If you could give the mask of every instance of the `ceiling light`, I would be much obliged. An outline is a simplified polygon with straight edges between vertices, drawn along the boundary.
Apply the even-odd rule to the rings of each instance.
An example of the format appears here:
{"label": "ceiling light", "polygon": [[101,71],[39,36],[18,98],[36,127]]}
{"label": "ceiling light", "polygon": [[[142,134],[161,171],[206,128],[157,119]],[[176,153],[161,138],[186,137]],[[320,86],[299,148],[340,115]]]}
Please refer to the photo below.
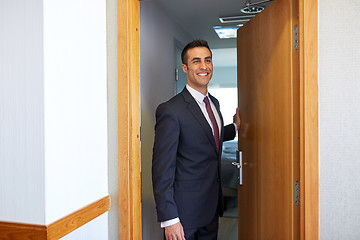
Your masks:
{"label": "ceiling light", "polygon": [[251,18],[255,16],[256,15],[247,15],[245,16],[231,16],[223,17],[219,17],[220,22],[223,23],[232,23],[239,22],[244,23],[248,22]]}
{"label": "ceiling light", "polygon": [[260,6],[249,6],[244,8],[243,9],[242,7],[241,12],[246,13],[252,14],[262,12],[260,11],[264,10],[264,7]]}
{"label": "ceiling light", "polygon": [[237,34],[237,29],[238,31],[239,26],[213,26],[213,28],[221,40],[222,39],[236,38]]}

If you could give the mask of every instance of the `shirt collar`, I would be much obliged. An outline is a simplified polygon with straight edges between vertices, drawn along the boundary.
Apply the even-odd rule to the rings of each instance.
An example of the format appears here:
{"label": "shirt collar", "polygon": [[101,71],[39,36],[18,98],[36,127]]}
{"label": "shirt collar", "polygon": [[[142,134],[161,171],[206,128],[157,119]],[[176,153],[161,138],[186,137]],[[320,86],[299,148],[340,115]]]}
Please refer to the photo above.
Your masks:
{"label": "shirt collar", "polygon": [[193,97],[194,99],[200,103],[203,103],[204,98],[209,95],[208,94],[208,93],[205,95],[204,95],[198,91],[194,89],[187,84],[186,87],[187,89]]}

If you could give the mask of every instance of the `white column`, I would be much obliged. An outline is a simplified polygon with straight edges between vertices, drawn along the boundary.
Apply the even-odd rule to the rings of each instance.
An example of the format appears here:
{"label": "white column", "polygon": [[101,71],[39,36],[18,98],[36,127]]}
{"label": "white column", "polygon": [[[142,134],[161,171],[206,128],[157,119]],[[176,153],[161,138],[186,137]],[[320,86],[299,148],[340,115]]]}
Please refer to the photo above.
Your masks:
{"label": "white column", "polygon": [[0,2],[0,135],[0,221],[20,222],[36,224],[45,224],[45,186],[44,169],[45,165],[44,154],[44,86],[43,69],[44,69],[42,0],[5,0]]}
{"label": "white column", "polygon": [[[0,0],[0,176],[0,221],[47,225],[108,195],[107,152],[107,85],[106,52],[106,0],[96,1],[67,0],[63,1],[37,0]],[[107,236],[107,213],[95,222],[98,228],[84,226],[80,232],[87,240],[92,236]]]}

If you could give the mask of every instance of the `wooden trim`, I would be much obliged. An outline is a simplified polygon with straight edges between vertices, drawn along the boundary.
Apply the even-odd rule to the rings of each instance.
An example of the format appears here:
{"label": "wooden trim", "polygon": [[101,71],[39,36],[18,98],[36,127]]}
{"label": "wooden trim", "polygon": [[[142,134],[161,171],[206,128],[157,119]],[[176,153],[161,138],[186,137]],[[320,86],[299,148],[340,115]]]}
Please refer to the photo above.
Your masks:
{"label": "wooden trim", "polygon": [[318,135],[319,131],[318,124],[318,0],[299,0],[300,20],[300,72],[301,86],[300,90],[301,98],[301,178],[302,185],[301,192],[301,239],[310,240],[314,240],[319,239],[319,150]]}
{"label": "wooden trim", "polygon": [[111,197],[107,196],[93,203],[88,205],[77,211],[49,225],[38,225],[18,223],[8,222],[0,222],[0,240],[53,240],[58,239],[64,236],[80,227],[94,219],[99,216],[108,211],[110,206],[110,198]]}
{"label": "wooden trim", "polygon": [[140,69],[139,46],[139,0],[117,0],[118,32],[118,170],[119,198],[119,239],[124,240],[134,240],[141,239],[141,188],[140,165]]}
{"label": "wooden trim", "polygon": [[46,240],[47,238],[47,226],[30,224],[19,223],[9,222],[0,222],[0,239],[3,240],[35,240],[33,239],[40,240]]}
{"label": "wooden trim", "polygon": [[[139,5],[138,0],[118,0],[118,83],[119,151],[119,239],[141,239],[140,188],[140,123],[139,86],[140,82],[139,71],[139,40],[138,35]],[[301,192],[301,239],[312,240],[319,238],[319,193],[318,138],[318,20],[318,2],[311,0],[299,0],[300,62],[300,79],[301,85],[300,89],[301,147],[301,162],[300,166]]]}
{"label": "wooden trim", "polygon": [[58,239],[68,234],[78,228],[89,222],[99,216],[108,211],[110,207],[110,198],[111,197],[107,196],[93,203],[88,205],[81,209],[47,226],[47,240],[53,240]]}

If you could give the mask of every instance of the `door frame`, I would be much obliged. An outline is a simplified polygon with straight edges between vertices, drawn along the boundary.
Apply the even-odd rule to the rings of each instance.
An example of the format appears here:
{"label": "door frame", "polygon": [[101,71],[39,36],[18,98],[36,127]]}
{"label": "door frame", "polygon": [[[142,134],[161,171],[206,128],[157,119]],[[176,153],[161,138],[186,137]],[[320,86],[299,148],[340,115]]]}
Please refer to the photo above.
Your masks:
{"label": "door frame", "polygon": [[139,0],[117,0],[117,43],[118,49],[117,53],[118,67],[118,140],[118,214],[119,239],[124,240],[136,240],[141,239],[141,166],[140,139],[140,67],[139,44]]}
{"label": "door frame", "polygon": [[[139,21],[139,0],[117,0],[118,60],[118,151],[119,215],[119,239],[126,240],[141,240],[141,164],[140,141],[140,94]],[[319,193],[318,122],[318,0],[299,0],[299,24],[300,78],[300,179],[301,186],[300,211],[300,239],[305,240],[319,239]]]}
{"label": "door frame", "polygon": [[300,69],[300,187],[300,227],[301,239],[319,239],[319,153],[318,148],[319,144],[318,111],[318,0],[299,0],[299,15]]}

